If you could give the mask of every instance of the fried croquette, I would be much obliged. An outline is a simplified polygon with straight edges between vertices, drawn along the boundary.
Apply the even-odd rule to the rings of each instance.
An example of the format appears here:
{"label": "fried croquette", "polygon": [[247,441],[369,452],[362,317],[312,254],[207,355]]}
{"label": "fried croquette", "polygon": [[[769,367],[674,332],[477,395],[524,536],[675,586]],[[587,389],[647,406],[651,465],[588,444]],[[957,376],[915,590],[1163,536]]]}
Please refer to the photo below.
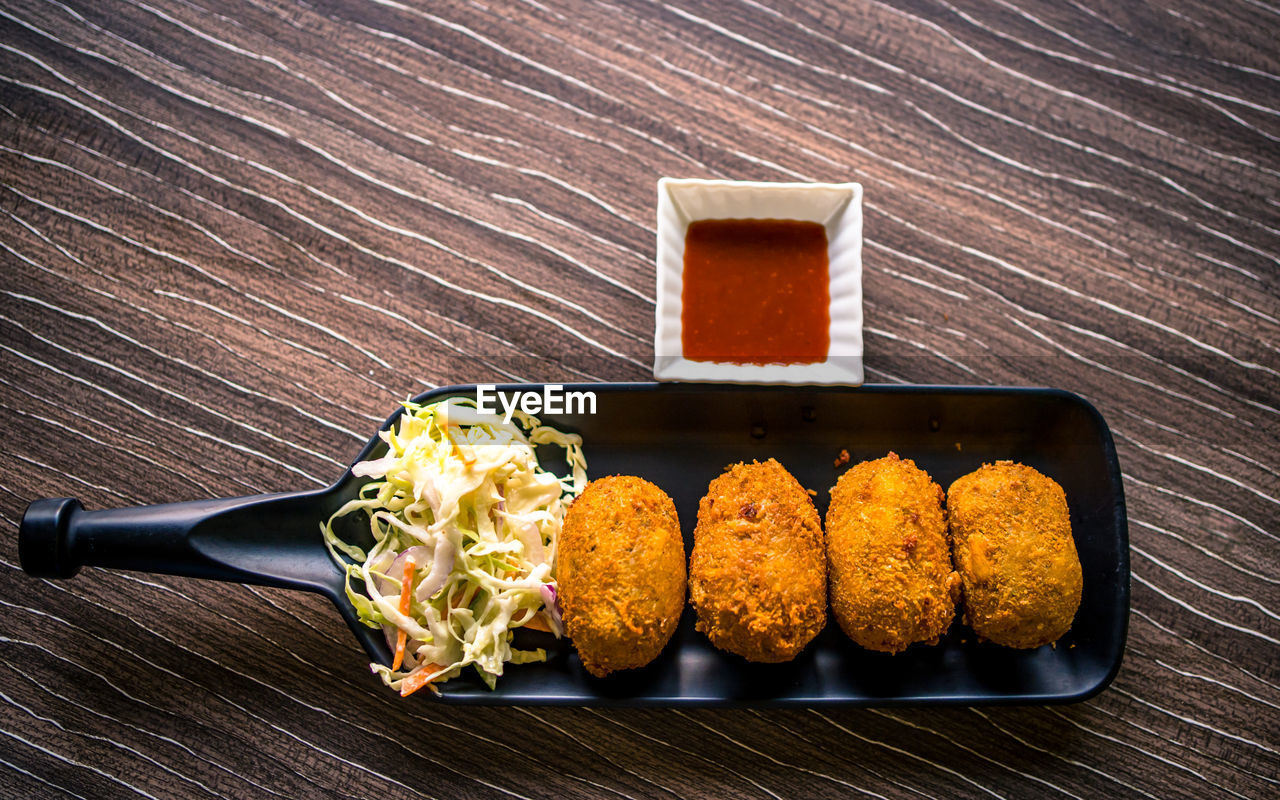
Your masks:
{"label": "fried croquette", "polygon": [[705,633],[716,647],[756,662],[774,663],[791,660],[819,633],[826,623],[826,564],[824,540],[819,516],[808,493],[778,461],[771,459],[763,463],[737,464],[712,481],[700,503],[689,575],[691,601],[697,613],[697,629]]}
{"label": "fried croquette", "polygon": [[834,617],[851,640],[868,649],[896,653],[919,641],[935,645],[953,622],[960,578],[953,570],[942,505],[943,489],[910,460],[902,460],[892,451],[886,457],[858,464],[843,474],[832,491],[826,526],[830,598]]}
{"label": "fried croquette", "polygon": [[1055,641],[1070,629],[1081,599],[1083,581],[1064,492],[1056,482],[1032,468],[1009,461],[997,461],[958,479],[948,489],[947,502],[955,565],[963,581],[966,622],[981,638],[1013,648],[1035,648]]}
{"label": "fried croquette", "polygon": [[614,671],[642,667],[657,657],[674,633],[684,607],[686,584],[685,553],[677,513],[671,498],[656,485],[635,476],[614,476],[591,481],[567,511],[557,547],[556,575],[565,628],[588,672],[600,678]]}

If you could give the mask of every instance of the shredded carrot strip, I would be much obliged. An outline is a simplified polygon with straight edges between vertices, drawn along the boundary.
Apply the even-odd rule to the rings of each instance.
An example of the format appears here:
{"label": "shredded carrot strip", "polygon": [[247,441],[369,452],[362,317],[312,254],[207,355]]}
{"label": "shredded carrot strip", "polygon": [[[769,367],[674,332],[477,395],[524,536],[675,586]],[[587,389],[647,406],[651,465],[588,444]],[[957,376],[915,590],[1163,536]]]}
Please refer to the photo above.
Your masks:
{"label": "shredded carrot strip", "polygon": [[553,633],[553,631],[542,613],[536,611],[529,620],[524,622],[523,627],[548,633]]}
{"label": "shredded carrot strip", "polygon": [[[399,606],[400,614],[409,615],[412,583],[415,564],[413,558],[409,557],[405,561],[404,570],[401,585],[401,592]],[[391,670],[398,670],[403,662],[407,640],[407,633],[402,629],[398,629],[397,646]]]}
{"label": "shredded carrot strip", "polygon": [[476,590],[474,586],[463,589],[462,593],[455,595],[450,602],[450,608],[468,607],[474,598]]}
{"label": "shredded carrot strip", "polygon": [[400,693],[402,697],[412,694],[424,686],[428,686],[433,691],[438,692],[435,686],[431,685],[431,675],[444,669],[445,667],[431,662],[421,667],[403,679],[400,689]]}

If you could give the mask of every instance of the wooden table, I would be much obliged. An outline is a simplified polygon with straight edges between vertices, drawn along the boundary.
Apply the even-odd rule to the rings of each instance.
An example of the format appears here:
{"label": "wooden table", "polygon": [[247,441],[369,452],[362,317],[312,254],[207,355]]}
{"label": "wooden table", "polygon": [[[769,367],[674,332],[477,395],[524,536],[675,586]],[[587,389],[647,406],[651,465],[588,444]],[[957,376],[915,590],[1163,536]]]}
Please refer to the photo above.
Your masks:
{"label": "wooden table", "polygon": [[[1276,796],[1280,789],[1280,485],[1276,476],[1280,402],[1280,10],[1255,0],[1168,4],[915,0],[777,5],[757,2],[276,2],[19,0],[0,11],[0,405],[5,441],[0,458],[0,734],[0,795],[8,797],[773,797]],[[662,175],[768,180],[857,180],[865,187],[866,368],[870,382],[1049,385],[1077,391],[1099,407],[1112,428],[1124,473],[1132,549],[1132,609],[1127,654],[1115,684],[1091,701],[1059,707],[712,710],[444,707],[424,697],[402,702],[381,688],[334,611],[314,595],[92,569],[66,583],[33,579],[19,570],[15,528],[29,500],[70,494],[97,508],[309,488],[332,480],[399,398],[457,382],[645,380],[651,377],[655,182]]]}

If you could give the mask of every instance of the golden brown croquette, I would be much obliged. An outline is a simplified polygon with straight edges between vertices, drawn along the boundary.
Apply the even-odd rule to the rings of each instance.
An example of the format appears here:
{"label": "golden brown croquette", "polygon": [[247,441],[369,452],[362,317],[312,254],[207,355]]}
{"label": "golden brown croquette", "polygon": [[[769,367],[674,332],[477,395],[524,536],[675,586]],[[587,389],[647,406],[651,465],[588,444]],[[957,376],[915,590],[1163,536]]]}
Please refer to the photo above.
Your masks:
{"label": "golden brown croquette", "polygon": [[953,570],[942,504],[943,489],[910,460],[903,460],[891,451],[886,457],[858,464],[843,474],[832,491],[826,522],[830,596],[833,612],[843,631],[860,646],[894,654],[917,642],[935,644],[953,621],[960,580]]}
{"label": "golden brown croquette", "polygon": [[826,619],[826,564],[824,540],[819,518],[809,494],[779,462],[773,460],[733,465],[711,483],[700,503],[690,567],[690,596],[697,615],[697,629],[707,635],[716,647],[757,662],[781,662],[793,659],[824,627]]}
{"label": "golden brown croquette", "polygon": [[998,460],[956,480],[949,488],[947,502],[955,565],[963,581],[967,624],[982,638],[1012,648],[1035,648],[1055,641],[1070,629],[1081,600],[1083,580],[1064,492],[1057,483],[1029,466]]}
{"label": "golden brown croquette", "polygon": [[599,678],[613,671],[644,666],[657,657],[672,636],[684,608],[686,585],[685,554],[677,513],[671,498],[656,485],[635,476],[614,476],[591,481],[568,510],[558,544],[556,574],[566,633],[575,645],[585,668]]}

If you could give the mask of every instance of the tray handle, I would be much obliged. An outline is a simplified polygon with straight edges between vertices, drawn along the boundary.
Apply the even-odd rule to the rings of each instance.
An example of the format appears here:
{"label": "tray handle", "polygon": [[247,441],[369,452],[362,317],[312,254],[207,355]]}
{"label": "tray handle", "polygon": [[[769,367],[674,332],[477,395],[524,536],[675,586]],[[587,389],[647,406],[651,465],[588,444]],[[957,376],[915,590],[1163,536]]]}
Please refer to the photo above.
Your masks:
{"label": "tray handle", "polygon": [[75,498],[52,498],[33,501],[25,512],[19,528],[19,556],[23,570],[36,577],[69,578],[86,566],[149,572],[330,593],[340,573],[324,549],[319,528],[326,504],[323,493],[308,492],[193,501],[169,504],[89,511]]}

